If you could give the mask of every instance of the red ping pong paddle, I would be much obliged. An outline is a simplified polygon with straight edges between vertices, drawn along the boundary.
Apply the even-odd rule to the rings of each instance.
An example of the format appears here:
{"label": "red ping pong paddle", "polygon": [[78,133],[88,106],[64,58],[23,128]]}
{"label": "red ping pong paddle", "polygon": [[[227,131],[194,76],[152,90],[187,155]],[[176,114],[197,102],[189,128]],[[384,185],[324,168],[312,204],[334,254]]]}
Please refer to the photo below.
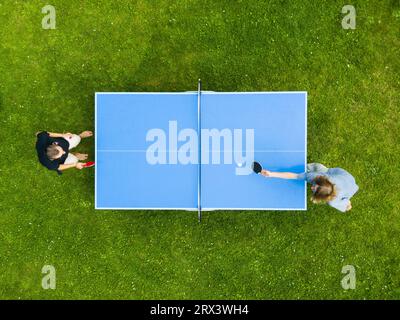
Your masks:
{"label": "red ping pong paddle", "polygon": [[95,164],[95,162],[91,161],[90,162],[86,162],[83,166],[84,168],[93,167]]}

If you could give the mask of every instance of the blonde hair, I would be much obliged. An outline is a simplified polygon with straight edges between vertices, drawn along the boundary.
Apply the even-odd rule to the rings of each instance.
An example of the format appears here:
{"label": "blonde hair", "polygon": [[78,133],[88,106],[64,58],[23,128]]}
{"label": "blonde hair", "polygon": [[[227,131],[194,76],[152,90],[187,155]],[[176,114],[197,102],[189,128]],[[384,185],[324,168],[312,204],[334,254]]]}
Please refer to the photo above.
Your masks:
{"label": "blonde hair", "polygon": [[314,203],[324,203],[328,202],[332,200],[336,197],[336,186],[328,180],[328,178],[324,176],[318,176],[314,179],[314,183],[317,187],[310,200]]}

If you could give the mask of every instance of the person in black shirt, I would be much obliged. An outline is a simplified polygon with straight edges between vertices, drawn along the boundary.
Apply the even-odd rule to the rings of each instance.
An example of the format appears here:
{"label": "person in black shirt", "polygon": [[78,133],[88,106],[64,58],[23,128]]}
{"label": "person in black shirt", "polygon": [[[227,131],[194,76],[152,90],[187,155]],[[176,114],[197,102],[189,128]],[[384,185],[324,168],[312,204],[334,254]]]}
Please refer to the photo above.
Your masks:
{"label": "person in black shirt", "polygon": [[61,174],[63,170],[73,168],[82,169],[84,164],[78,160],[86,160],[88,156],[87,154],[75,153],[70,153],[70,150],[75,147],[80,143],[81,139],[93,136],[92,131],[85,131],[78,135],[69,133],[64,134],[47,132],[48,131],[42,131],[37,133],[37,139],[36,146],[39,162],[44,166],[50,170],[54,170]]}

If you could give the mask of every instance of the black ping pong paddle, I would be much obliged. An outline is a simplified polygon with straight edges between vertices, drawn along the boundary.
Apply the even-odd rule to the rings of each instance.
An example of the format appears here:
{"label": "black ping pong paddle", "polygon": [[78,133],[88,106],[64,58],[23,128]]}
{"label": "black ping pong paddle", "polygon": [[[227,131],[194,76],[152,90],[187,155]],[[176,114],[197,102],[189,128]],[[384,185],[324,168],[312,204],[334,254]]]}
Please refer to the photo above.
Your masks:
{"label": "black ping pong paddle", "polygon": [[253,162],[252,164],[252,168],[255,173],[257,174],[261,173],[262,169],[262,168],[261,164],[257,162]]}

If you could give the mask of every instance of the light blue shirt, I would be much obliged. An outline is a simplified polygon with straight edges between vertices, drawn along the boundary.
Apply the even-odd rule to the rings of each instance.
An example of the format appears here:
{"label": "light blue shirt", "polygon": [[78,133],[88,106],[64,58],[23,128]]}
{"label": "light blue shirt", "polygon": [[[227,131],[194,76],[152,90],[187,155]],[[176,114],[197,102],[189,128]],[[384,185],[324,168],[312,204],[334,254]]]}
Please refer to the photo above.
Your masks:
{"label": "light blue shirt", "polygon": [[345,170],[340,168],[331,168],[325,171],[312,171],[301,174],[299,174],[298,179],[305,180],[309,183],[313,182],[317,176],[323,176],[327,177],[330,182],[336,186],[336,197],[332,201],[328,202],[329,205],[345,213],[347,207],[350,202],[350,198],[357,192],[359,188],[355,181],[354,177],[349,173]]}

